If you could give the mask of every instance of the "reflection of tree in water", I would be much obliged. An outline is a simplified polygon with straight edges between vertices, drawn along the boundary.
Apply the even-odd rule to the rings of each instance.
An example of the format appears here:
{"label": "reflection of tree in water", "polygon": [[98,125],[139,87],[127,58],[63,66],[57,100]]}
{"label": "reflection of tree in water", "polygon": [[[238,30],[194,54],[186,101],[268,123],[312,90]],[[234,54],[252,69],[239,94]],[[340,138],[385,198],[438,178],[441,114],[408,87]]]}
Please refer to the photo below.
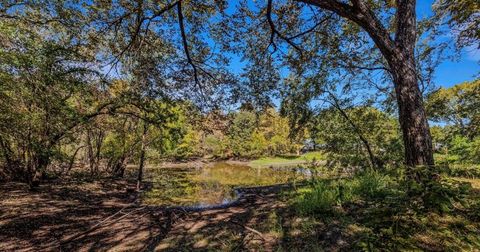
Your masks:
{"label": "reflection of tree in water", "polygon": [[176,168],[155,168],[151,170],[148,176],[152,184],[152,189],[144,194],[144,203],[155,205],[205,206],[222,204],[230,202],[236,198],[234,187],[245,186],[260,186],[285,183],[306,178],[308,174],[302,172],[297,169],[285,168],[254,168],[247,166],[227,164],[228,163],[215,163],[214,165],[205,167],[200,169]]}

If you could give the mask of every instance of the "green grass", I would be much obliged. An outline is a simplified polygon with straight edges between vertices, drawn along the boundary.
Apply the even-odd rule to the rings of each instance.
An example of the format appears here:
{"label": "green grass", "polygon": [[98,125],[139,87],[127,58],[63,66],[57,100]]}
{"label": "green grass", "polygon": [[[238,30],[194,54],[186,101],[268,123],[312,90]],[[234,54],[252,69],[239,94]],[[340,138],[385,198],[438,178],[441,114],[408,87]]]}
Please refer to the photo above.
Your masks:
{"label": "green grass", "polygon": [[[429,208],[419,208],[417,203],[418,197],[412,197],[405,193],[405,185],[398,182],[396,176],[373,172],[366,172],[347,179],[321,180],[298,189],[291,196],[290,200],[292,209],[298,214],[296,218],[309,223],[319,223],[310,228],[317,235],[294,237],[284,237],[284,239],[302,240],[304,244],[315,243],[325,247],[329,245],[329,239],[315,240],[319,233],[338,232],[346,243],[342,250],[397,251],[405,250],[477,251],[480,247],[480,224],[480,179],[452,178],[457,181],[470,183],[472,187],[459,201],[453,199],[455,206],[447,211],[441,211]],[[455,186],[462,186],[453,182],[450,187],[446,187],[441,191],[450,190],[456,193]],[[446,177],[447,181],[453,179]]]}
{"label": "green grass", "polygon": [[351,178],[345,179],[324,180],[322,179],[316,181],[312,184],[299,190],[295,200],[294,206],[301,215],[310,215],[332,213],[335,207],[343,204],[352,202],[358,199],[362,199],[370,201],[377,198],[384,198],[389,194],[388,187],[394,184],[393,179],[387,175],[384,175],[378,172],[373,171],[369,171]]}
{"label": "green grass", "polygon": [[311,152],[298,156],[293,155],[291,156],[286,156],[268,157],[257,159],[250,162],[249,165],[253,167],[262,167],[277,166],[281,166],[298,165],[303,164],[314,161],[324,160],[324,154],[318,151],[316,152]]}

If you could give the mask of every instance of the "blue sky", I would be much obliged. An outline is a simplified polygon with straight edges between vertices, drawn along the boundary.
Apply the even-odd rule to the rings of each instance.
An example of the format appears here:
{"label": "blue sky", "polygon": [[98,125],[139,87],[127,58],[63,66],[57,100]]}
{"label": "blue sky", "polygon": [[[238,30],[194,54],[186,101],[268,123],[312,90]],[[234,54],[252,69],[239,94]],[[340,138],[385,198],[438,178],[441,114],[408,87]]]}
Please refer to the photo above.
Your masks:
{"label": "blue sky", "polygon": [[[462,82],[474,80],[475,78],[479,76],[480,70],[480,51],[478,43],[477,45],[472,47],[463,49],[459,56],[454,60],[447,60],[441,63],[436,70],[434,82],[437,87],[449,87]],[[419,0],[417,3],[417,15],[419,19],[428,17],[432,15],[432,6],[433,0]],[[244,65],[237,56],[232,56],[232,61],[230,65],[231,72],[239,73]],[[234,0],[229,0],[229,9],[235,8],[238,1]],[[449,50],[445,53],[452,55],[456,52]]]}
{"label": "blue sky", "polygon": [[[463,49],[459,58],[457,61],[452,61],[448,60],[442,63],[437,69],[434,81],[437,86],[450,87],[461,82],[474,80],[480,71],[480,67],[479,63],[480,59],[480,54],[479,43],[478,45]],[[420,18],[431,16],[432,12],[431,8],[434,1],[430,0],[421,0],[417,2],[417,16]],[[449,51],[445,53],[453,54],[455,52]]]}

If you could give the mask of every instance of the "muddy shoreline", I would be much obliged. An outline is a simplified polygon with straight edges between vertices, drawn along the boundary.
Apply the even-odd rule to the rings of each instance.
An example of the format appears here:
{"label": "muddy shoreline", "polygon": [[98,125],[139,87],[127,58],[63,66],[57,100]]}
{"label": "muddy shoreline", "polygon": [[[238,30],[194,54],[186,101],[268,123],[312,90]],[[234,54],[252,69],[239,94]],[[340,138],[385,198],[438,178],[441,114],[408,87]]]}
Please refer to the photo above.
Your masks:
{"label": "muddy shoreline", "polygon": [[[243,160],[229,159],[221,160],[223,159],[218,160],[200,159],[193,159],[195,160],[179,161],[164,161],[164,162],[148,164],[147,166],[156,166],[164,168],[199,168],[210,165],[220,162],[235,165],[249,166],[249,164],[251,160]],[[135,165],[130,163],[129,167],[135,167]]]}
{"label": "muddy shoreline", "polygon": [[[217,228],[226,229],[235,232],[239,228],[238,223],[244,223],[245,213],[256,211],[262,207],[275,206],[280,203],[277,196],[279,191],[292,187],[288,184],[258,187],[238,188],[242,192],[237,200],[227,205],[198,208],[151,206],[140,204],[137,193],[129,193],[124,189],[133,185],[126,181],[105,180],[93,182],[63,182],[42,184],[36,192],[29,191],[27,185],[19,183],[8,183],[0,184],[0,251],[50,251],[61,250],[72,251],[85,250],[140,251],[149,248],[154,249],[160,247],[172,249],[176,247],[165,243],[164,239],[169,236],[176,239],[184,226],[195,225],[196,221],[192,223],[192,218],[205,218],[204,222]],[[205,230],[210,234],[216,234],[216,232]]]}

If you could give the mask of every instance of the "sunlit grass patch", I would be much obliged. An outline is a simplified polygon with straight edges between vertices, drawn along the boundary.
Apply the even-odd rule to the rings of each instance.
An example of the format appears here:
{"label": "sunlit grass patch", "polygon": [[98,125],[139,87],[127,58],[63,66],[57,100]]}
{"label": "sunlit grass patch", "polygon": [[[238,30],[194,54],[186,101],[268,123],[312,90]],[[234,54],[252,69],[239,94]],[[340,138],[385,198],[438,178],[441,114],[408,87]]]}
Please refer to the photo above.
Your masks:
{"label": "sunlit grass patch", "polygon": [[306,214],[333,213],[335,208],[336,207],[340,207],[345,203],[352,202],[360,199],[381,198],[386,197],[389,193],[389,186],[394,182],[389,176],[373,171],[368,171],[353,178],[330,180],[318,180],[309,186],[297,190],[297,195],[294,200],[294,204],[299,213],[304,215]]}
{"label": "sunlit grass patch", "polygon": [[[348,245],[351,250],[421,250],[476,251],[480,248],[480,198],[477,194],[480,187],[480,180],[459,178],[453,180],[471,183],[473,189],[450,199],[455,201],[455,206],[447,211],[440,211],[427,207],[418,207],[418,197],[407,194],[406,184],[400,178],[380,172],[369,171],[352,176],[354,177],[332,180],[321,180],[296,190],[292,196],[291,205],[302,219],[314,219],[326,223],[339,222],[334,226],[339,228],[342,239],[350,239],[356,241]],[[441,183],[449,183],[439,192],[455,193],[466,186],[451,181],[448,177]],[[306,234],[297,227],[294,233],[288,233],[296,238]],[[318,231],[326,228],[321,225],[312,227]],[[326,230],[332,229],[328,224]]]}
{"label": "sunlit grass patch", "polygon": [[470,183],[473,189],[480,189],[480,178],[478,179],[459,178],[454,178],[454,179],[462,182],[466,182]]}
{"label": "sunlit grass patch", "polygon": [[266,157],[254,160],[249,163],[250,166],[255,167],[278,166],[284,166],[291,165],[302,164],[314,161],[320,161],[325,159],[323,153],[319,151],[314,152],[309,152],[302,155],[296,156],[286,156]]}

